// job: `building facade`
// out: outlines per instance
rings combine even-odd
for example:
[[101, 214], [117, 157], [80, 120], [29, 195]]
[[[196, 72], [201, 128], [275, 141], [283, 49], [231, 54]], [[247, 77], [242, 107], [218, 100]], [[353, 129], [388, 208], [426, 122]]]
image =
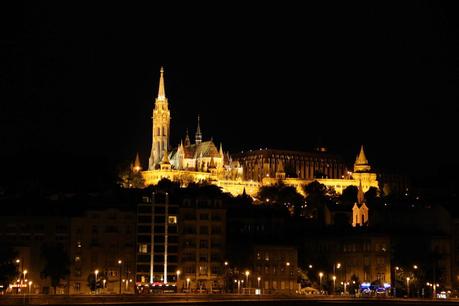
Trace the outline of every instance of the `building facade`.
[[199, 118], [193, 144], [187, 132], [184, 138], [177, 147], [172, 148], [170, 144], [170, 113], [168, 100], [165, 94], [164, 69], [161, 67], [158, 94], [156, 98], [153, 113], [152, 146], [149, 160], [148, 171], [141, 171], [147, 185], [153, 185], [163, 178], [178, 181], [184, 186], [191, 182], [208, 181], [235, 195], [241, 194], [245, 191], [248, 195], [255, 196], [261, 186], [274, 184], [281, 180], [286, 184], [297, 187], [298, 191], [302, 192], [302, 186], [316, 180], [329, 187], [333, 187], [339, 194], [349, 185], [359, 186], [360, 181], [365, 192], [371, 187], [379, 188], [375, 173], [372, 173], [363, 151], [363, 146], [356, 160], [354, 172], [347, 171], [345, 164], [338, 155], [328, 153], [325, 148], [321, 147], [315, 152], [304, 152], [273, 150], [263, 150], [247, 152], [235, 155], [234, 161], [230, 155], [223, 152], [222, 143], [218, 148], [211, 140], [203, 141]]
[[181, 291], [215, 292], [223, 290], [223, 272], [225, 255], [226, 237], [226, 210], [221, 199], [208, 197], [188, 198], [184, 199], [180, 211], [180, 253], [179, 257], [180, 267], [183, 276], [180, 280], [178, 286]]
[[141, 203], [137, 204], [137, 222], [136, 271], [136, 279], [137, 289], [143, 290], [142, 287], [147, 285], [156, 287], [167, 285], [175, 285], [177, 280], [178, 262], [178, 204], [173, 201], [169, 201], [169, 193], [154, 193], [150, 196], [144, 196]]
[[87, 211], [82, 215], [73, 217], [70, 224], [71, 239], [70, 244], [70, 261], [69, 294], [89, 294], [93, 292], [104, 294], [123, 294], [134, 293], [135, 261], [135, 213], [112, 208], [112, 209], [91, 210]]

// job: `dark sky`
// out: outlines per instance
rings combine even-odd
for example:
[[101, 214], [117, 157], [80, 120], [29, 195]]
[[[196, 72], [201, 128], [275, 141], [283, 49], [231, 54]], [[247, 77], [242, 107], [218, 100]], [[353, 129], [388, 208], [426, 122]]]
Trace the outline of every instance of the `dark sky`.
[[252, 7], [240, 6], [173, 7], [169, 8], [132, 4], [65, 2], [31, 3], [24, 7], [22, 36], [9, 35], [1, 40], [3, 100], [0, 113], [2, 166], [21, 170], [50, 168], [73, 169], [90, 160], [109, 160], [109, 165], [133, 157], [138, 150], [146, 165], [151, 141], [151, 114], [157, 90], [160, 66], [165, 65], [166, 93], [170, 102], [172, 143], [177, 143], [187, 127], [194, 133], [197, 114], [201, 115], [201, 125], [205, 138], [211, 137], [232, 152], [263, 147], [308, 150], [316, 144], [318, 137], [333, 151], [342, 154], [351, 163], [361, 143], [367, 144], [367, 157], [376, 166], [418, 174], [431, 174], [452, 164], [458, 165], [457, 133], [459, 64], [459, 26], [456, 6], [441, 2], [336, 2], [304, 3], [300, 6], [278, 5]]

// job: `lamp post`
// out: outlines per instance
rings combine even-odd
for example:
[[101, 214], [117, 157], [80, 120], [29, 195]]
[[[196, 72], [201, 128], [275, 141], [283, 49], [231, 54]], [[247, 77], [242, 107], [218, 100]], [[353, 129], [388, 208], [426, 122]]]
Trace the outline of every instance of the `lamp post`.
[[321, 286], [322, 282], [322, 278], [324, 274], [321, 272], [319, 272], [319, 291], [322, 292], [321, 288], [323, 288]]
[[119, 270], [119, 293], [121, 296], [122, 280], [122, 260], [118, 260]]
[[186, 281], [187, 292], [189, 292], [190, 288], [189, 289], [190, 283], [190, 278], [187, 278]]
[[249, 284], [248, 282], [248, 278], [250, 273], [247, 269], [245, 272], [246, 278], [246, 286], [244, 287], [248, 288]]
[[97, 294], [97, 282], [98, 284], [97, 278], [99, 271], [97, 268], [94, 272], [95, 276], [95, 294]]
[[32, 283], [34, 282], [30, 281], [28, 283], [28, 293], [30, 296], [31, 287]]
[[336, 282], [336, 276], [334, 275], [332, 276], [333, 282], [333, 294], [336, 294], [336, 288], [335, 290], [336, 286], [335, 288]]
[[257, 285], [258, 289], [260, 289], [260, 285], [261, 277], [259, 276], [257, 277], [258, 287]]
[[410, 288], [409, 284], [410, 280], [410, 277], [406, 277], [407, 287], [407, 296], [410, 297]]
[[179, 277], [181, 272], [182, 271], [178, 270], [176, 272], [176, 283], [177, 293], [179, 289], [179, 287], [178, 289]]

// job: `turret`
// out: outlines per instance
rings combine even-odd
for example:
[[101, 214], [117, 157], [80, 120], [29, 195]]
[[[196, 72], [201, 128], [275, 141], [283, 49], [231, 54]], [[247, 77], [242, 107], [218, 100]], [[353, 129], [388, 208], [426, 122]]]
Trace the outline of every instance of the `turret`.
[[361, 145], [360, 153], [359, 154], [356, 158], [356, 160], [354, 166], [354, 172], [368, 172], [371, 170], [371, 166], [370, 166], [366, 157], [365, 154], [363, 145]]
[[137, 172], [142, 170], [142, 168], [140, 162], [139, 155], [137, 152], [136, 156], [135, 163], [134, 161], [133, 171]]

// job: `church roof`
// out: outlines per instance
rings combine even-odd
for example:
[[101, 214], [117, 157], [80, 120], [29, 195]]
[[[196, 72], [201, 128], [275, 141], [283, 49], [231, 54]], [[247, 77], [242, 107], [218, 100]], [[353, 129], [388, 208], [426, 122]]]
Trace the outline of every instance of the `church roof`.
[[185, 158], [197, 158], [201, 156], [202, 153], [202, 157], [220, 157], [220, 153], [219, 153], [217, 148], [213, 142], [211, 141], [207, 141], [197, 144], [193, 144], [184, 147], [185, 154]]
[[[185, 158], [192, 159], [200, 158], [202, 153], [202, 157], [207, 158], [219, 158], [221, 157], [219, 152], [213, 141], [206, 141], [198, 144], [192, 144], [187, 146], [183, 146]], [[171, 157], [177, 154], [177, 148], [175, 148], [172, 152]]]

